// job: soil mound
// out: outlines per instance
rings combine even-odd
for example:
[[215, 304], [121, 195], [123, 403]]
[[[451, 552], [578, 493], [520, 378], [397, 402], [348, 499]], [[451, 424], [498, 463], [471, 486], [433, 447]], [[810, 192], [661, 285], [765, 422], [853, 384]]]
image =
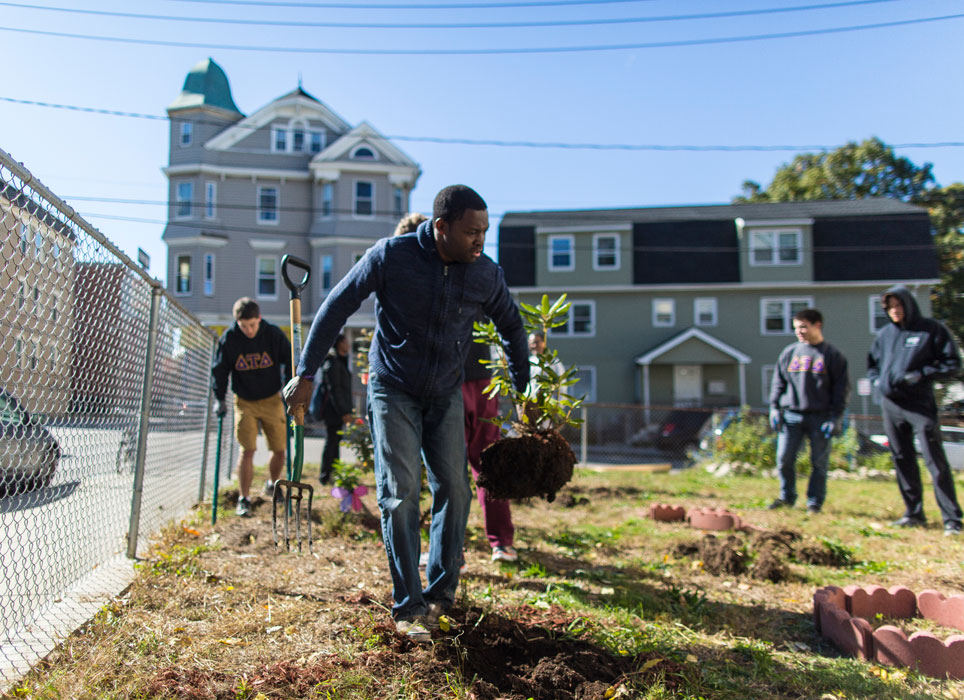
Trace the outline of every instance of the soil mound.
[[486, 489], [492, 499], [521, 499], [542, 496], [549, 502], [553, 501], [558, 490], [571, 480], [576, 458], [568, 443], [556, 430], [541, 430], [533, 433], [498, 440], [482, 452], [479, 472], [478, 485]]
[[700, 540], [696, 542], [678, 544], [674, 550], [674, 556], [697, 557], [703, 562], [703, 569], [714, 575], [725, 574], [737, 575], [745, 572], [747, 568], [747, 558], [744, 544], [740, 538], [730, 534], [722, 541], [712, 534], [707, 534]]

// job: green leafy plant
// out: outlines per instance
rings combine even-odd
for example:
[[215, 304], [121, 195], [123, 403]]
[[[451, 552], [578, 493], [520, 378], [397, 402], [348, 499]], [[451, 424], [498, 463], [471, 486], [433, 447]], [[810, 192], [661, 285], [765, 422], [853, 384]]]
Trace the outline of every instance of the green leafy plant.
[[513, 407], [514, 415], [500, 416], [496, 419], [506, 433], [511, 425], [521, 432], [533, 432], [540, 429], [552, 428], [557, 430], [567, 425], [578, 426], [582, 422], [572, 415], [583, 403], [585, 397], [574, 397], [567, 390], [578, 382], [575, 366], [557, 372], [560, 365], [557, 351], [549, 349], [550, 330], [567, 324], [570, 305], [564, 294], [553, 302], [544, 294], [539, 305], [520, 303], [520, 310], [527, 333], [540, 332], [547, 341], [544, 351], [534, 356], [534, 369], [529, 385], [521, 392], [513, 384], [504, 347], [493, 322], [475, 323], [474, 341], [497, 347], [497, 357], [485, 363], [493, 373], [493, 379], [485, 391], [509, 398]]
[[373, 443], [370, 429], [365, 419], [358, 417], [353, 419], [339, 431], [343, 441], [356, 454], [356, 464], [363, 470], [372, 469], [374, 464], [373, 459]]
[[363, 469], [357, 464], [350, 464], [339, 460], [335, 460], [332, 465], [332, 482], [335, 487], [351, 492], [360, 484], [363, 473]]

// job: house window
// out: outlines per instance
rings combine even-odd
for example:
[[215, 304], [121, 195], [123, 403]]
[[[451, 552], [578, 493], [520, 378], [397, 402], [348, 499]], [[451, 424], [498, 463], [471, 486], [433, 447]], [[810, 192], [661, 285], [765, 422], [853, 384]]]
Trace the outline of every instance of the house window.
[[294, 127], [292, 130], [292, 150], [295, 152], [304, 152], [305, 148], [306, 138], [305, 130], [301, 127]]
[[309, 131], [310, 153], [320, 153], [324, 148], [324, 132], [318, 131]]
[[394, 216], [399, 217], [403, 214], [403, 190], [400, 188], [393, 188], [393, 208]]
[[259, 256], [257, 259], [257, 278], [256, 282], [257, 296], [260, 299], [277, 299], [277, 287], [278, 265], [277, 258], [273, 256]]
[[354, 214], [357, 216], [362, 216], [369, 217], [374, 215], [374, 183], [365, 181], [357, 181], [355, 184], [355, 191]]
[[766, 406], [769, 402], [770, 393], [774, 374], [776, 370], [775, 365], [764, 365], [762, 368], [762, 379], [761, 383], [762, 395], [762, 404]]
[[181, 182], [176, 184], [175, 207], [175, 219], [191, 218], [192, 214], [193, 183], [189, 182]]
[[570, 271], [574, 269], [574, 240], [573, 236], [549, 236], [549, 262], [548, 269], [551, 271]]
[[193, 140], [193, 122], [182, 122], [180, 125], [180, 147], [187, 147], [191, 145]]
[[44, 250], [45, 252], [43, 233], [39, 230], [34, 230], [34, 256], [38, 261], [45, 262]]
[[872, 295], [868, 298], [869, 308], [870, 332], [875, 334], [890, 323], [889, 318], [886, 313], [881, 304], [881, 299], [880, 295]]
[[571, 303], [568, 316], [564, 324], [550, 330], [550, 336], [590, 337], [595, 335], [595, 302], [587, 301], [583, 302], [575, 301]]
[[272, 128], [271, 148], [273, 152], [287, 152], [287, 130], [279, 127]]
[[176, 267], [175, 294], [183, 295], [187, 295], [191, 293], [191, 257], [188, 255], [177, 256]]
[[205, 204], [204, 215], [206, 219], [214, 219], [216, 216], [216, 191], [217, 193], [216, 183], [212, 181], [205, 182]]
[[204, 293], [207, 296], [213, 296], [214, 292], [214, 283], [215, 263], [214, 254], [209, 253], [204, 255], [203, 283]]
[[750, 265], [757, 266], [801, 265], [802, 261], [801, 248], [802, 232], [796, 228], [791, 230], [767, 230], [754, 231], [750, 232]]
[[276, 224], [278, 221], [278, 189], [275, 187], [258, 187], [258, 202], [257, 219], [258, 223], [263, 223]]
[[717, 298], [696, 298], [694, 301], [694, 322], [696, 326], [717, 326]]
[[330, 217], [333, 213], [333, 183], [325, 183], [322, 185], [321, 196], [321, 203], [320, 212], [322, 217]]
[[675, 300], [664, 298], [655, 298], [652, 304], [652, 325], [658, 327], [667, 327], [675, 325]]
[[616, 270], [620, 268], [619, 247], [619, 238], [618, 234], [595, 234], [593, 237], [593, 264], [594, 270]]
[[321, 271], [320, 277], [321, 291], [323, 295], [328, 293], [331, 289], [333, 285], [333, 255], [321, 255], [320, 267]]
[[761, 334], [766, 335], [787, 335], [793, 333], [792, 318], [797, 312], [813, 306], [813, 299], [809, 297], [799, 297], [795, 298], [767, 298], [761, 299]]
[[366, 160], [375, 160], [376, 156], [373, 150], [366, 146], [360, 146], [353, 151], [351, 155], [351, 159]]
[[577, 380], [575, 384], [565, 389], [568, 394], [575, 397], [580, 398], [584, 397], [584, 401], [588, 403], [592, 403], [596, 401], [596, 368], [592, 366], [581, 366], [576, 368], [573, 374], [573, 378]]

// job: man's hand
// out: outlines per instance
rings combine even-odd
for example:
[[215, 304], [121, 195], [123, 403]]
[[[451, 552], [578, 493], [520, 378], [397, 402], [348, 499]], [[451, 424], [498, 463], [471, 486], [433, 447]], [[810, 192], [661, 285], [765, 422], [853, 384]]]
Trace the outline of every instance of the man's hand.
[[904, 375], [902, 379], [902, 383], [912, 386], [917, 384], [921, 381], [922, 377], [922, 373], [916, 370], [908, 372]]
[[772, 430], [779, 431], [782, 423], [782, 419], [781, 412], [775, 408], [771, 408], [769, 412], [769, 424]]
[[282, 391], [284, 399], [289, 409], [289, 413], [293, 413], [296, 408], [301, 407], [302, 413], [306, 410], [311, 398], [313, 387], [313, 381], [299, 376], [294, 376], [285, 386]]
[[821, 424], [820, 429], [825, 438], [830, 439], [834, 432], [836, 426], [834, 420], [827, 420]]
[[226, 416], [227, 412], [227, 405], [225, 399], [216, 399], [216, 406], [215, 408], [216, 416], [221, 417]]

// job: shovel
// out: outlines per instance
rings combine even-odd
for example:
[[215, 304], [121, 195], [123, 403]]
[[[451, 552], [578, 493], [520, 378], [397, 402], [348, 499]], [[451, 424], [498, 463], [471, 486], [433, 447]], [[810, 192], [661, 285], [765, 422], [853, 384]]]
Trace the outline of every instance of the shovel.
[[[307, 495], [307, 507], [305, 516], [308, 551], [311, 552], [312, 543], [310, 514], [313, 495], [313, 485], [301, 482], [304, 454], [304, 406], [296, 406], [290, 412], [293, 423], [294, 451], [288, 479], [281, 479], [276, 482], [273, 495], [272, 520], [274, 542], [276, 546], [280, 545], [280, 536], [278, 522], [278, 506], [282, 505], [284, 514], [283, 535], [285, 550], [289, 550], [291, 539], [291, 520], [293, 519], [298, 550], [302, 551], [301, 521], [302, 502]], [[301, 292], [307, 285], [310, 275], [310, 265], [296, 256], [284, 255], [281, 264], [282, 277], [290, 293], [290, 321], [292, 340], [292, 374], [297, 370], [301, 351]], [[304, 274], [299, 282], [292, 281], [288, 273], [289, 266], [301, 269]]]

